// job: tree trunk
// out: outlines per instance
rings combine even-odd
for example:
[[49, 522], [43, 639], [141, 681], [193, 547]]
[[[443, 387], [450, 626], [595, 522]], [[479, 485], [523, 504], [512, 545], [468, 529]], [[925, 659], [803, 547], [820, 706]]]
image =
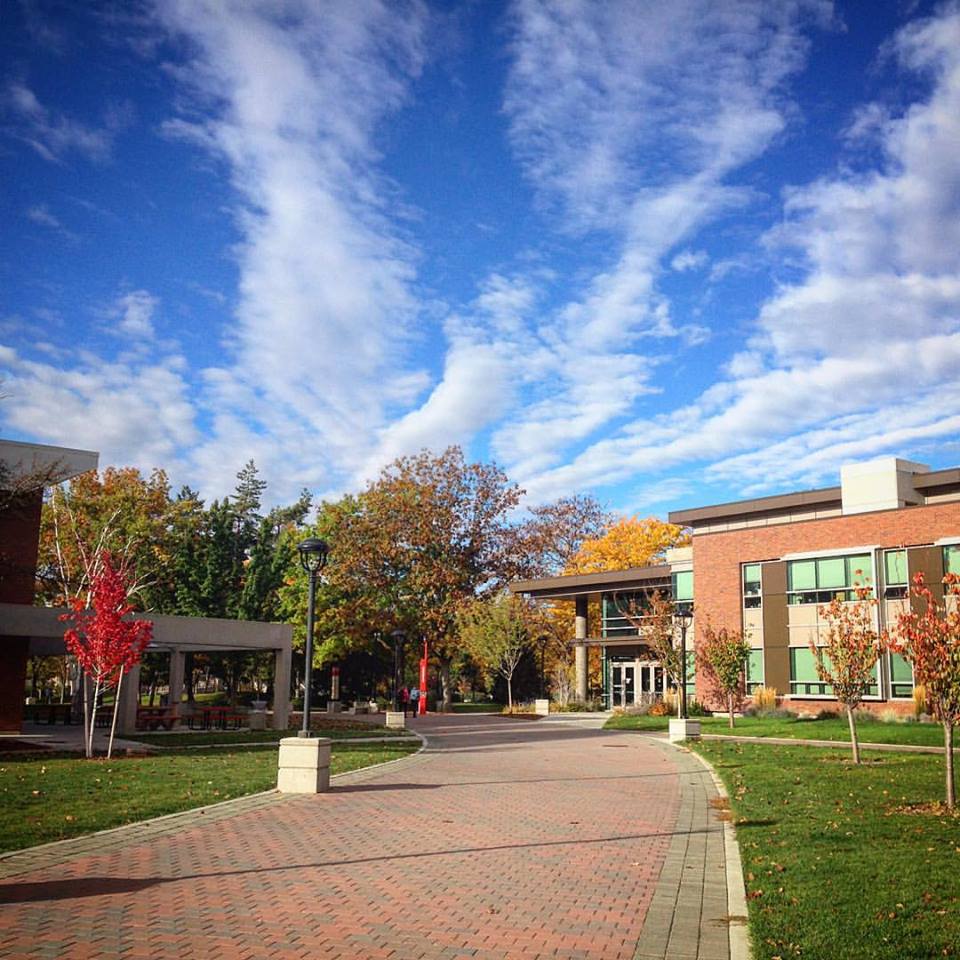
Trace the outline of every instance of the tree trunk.
[[730, 729], [734, 729], [735, 725], [734, 716], [734, 693], [730, 692], [728, 695], [728, 705], [729, 727]]
[[188, 703], [193, 704], [195, 700], [194, 679], [194, 654], [189, 652], [185, 654], [185, 683]]
[[89, 759], [90, 755], [88, 748], [90, 723], [89, 684], [89, 679], [86, 673], [82, 673], [81, 690], [83, 704], [84, 738], [85, 754]]
[[512, 680], [511, 676], [507, 676], [506, 678], [508, 697], [508, 706], [512, 711]]
[[948, 809], [952, 811], [955, 807], [956, 795], [954, 773], [953, 738], [953, 722], [943, 721], [944, 730], [946, 781], [946, 801]]
[[119, 674], [115, 693], [114, 708], [108, 744], [107, 755], [107, 760], [111, 759], [120, 699], [123, 671], [121, 666]]
[[853, 707], [849, 705], [846, 706], [851, 739], [853, 761], [856, 765], [860, 763], [860, 753]]
[[451, 664], [451, 660], [447, 659], [440, 659], [439, 675], [441, 684], [442, 698], [442, 703], [441, 708], [442, 712], [449, 712], [452, 707], [452, 692], [450, 674]]

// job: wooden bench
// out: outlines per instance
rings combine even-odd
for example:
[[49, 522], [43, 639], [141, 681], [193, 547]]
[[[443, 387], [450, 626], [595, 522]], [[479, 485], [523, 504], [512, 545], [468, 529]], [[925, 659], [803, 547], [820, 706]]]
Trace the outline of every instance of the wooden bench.
[[178, 719], [178, 712], [176, 707], [139, 707], [137, 711], [137, 719], [136, 723], [137, 729], [145, 729], [149, 731], [154, 731], [161, 727], [166, 730], [171, 731]]

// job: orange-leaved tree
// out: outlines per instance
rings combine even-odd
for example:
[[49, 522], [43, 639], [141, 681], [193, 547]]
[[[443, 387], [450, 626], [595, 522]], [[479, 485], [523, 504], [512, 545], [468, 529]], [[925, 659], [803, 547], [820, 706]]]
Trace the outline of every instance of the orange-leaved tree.
[[860, 753], [854, 712], [861, 702], [875, 676], [876, 665], [885, 644], [876, 626], [875, 610], [877, 603], [868, 584], [856, 584], [853, 591], [857, 599], [853, 601], [846, 600], [844, 594], [837, 594], [829, 604], [819, 607], [819, 615], [826, 623], [825, 642], [819, 645], [811, 641], [809, 645], [815, 657], [816, 670], [820, 680], [831, 685], [836, 698], [846, 709], [851, 739], [853, 763], [860, 764]]
[[949, 572], [943, 580], [947, 597], [952, 603], [940, 602], [925, 583], [923, 574], [919, 571], [914, 577], [910, 595], [915, 602], [911, 609], [898, 615], [896, 626], [890, 637], [890, 648], [905, 657], [913, 669], [915, 683], [924, 687], [934, 714], [943, 726], [946, 768], [946, 803], [950, 811], [954, 809], [956, 801], [953, 754], [953, 728], [960, 720], [960, 611], [956, 608], [960, 600], [960, 576]]
[[730, 729], [734, 728], [734, 716], [735, 710], [744, 693], [746, 665], [750, 654], [751, 648], [741, 631], [728, 630], [725, 626], [716, 631], [708, 620], [704, 628], [704, 639], [698, 650], [707, 667], [707, 672], [726, 701], [728, 712]]
[[100, 555], [91, 584], [91, 601], [89, 610], [81, 599], [73, 599], [71, 612], [62, 615], [60, 620], [73, 622], [74, 626], [64, 631], [67, 650], [76, 658], [84, 674], [93, 681], [94, 688], [91, 711], [85, 714], [85, 751], [88, 758], [93, 756], [93, 737], [98, 698], [103, 691], [115, 686], [114, 713], [106, 756], [111, 756], [123, 675], [138, 663], [152, 636], [152, 621], [138, 619], [124, 620], [133, 609], [128, 602], [128, 577], [122, 569], [116, 569], [108, 552]]
[[649, 565], [662, 560], [667, 549], [688, 544], [689, 536], [682, 527], [651, 517], [643, 519], [633, 516], [622, 518], [611, 524], [600, 537], [585, 541], [567, 565], [564, 572], [568, 574], [582, 574], [626, 569]]

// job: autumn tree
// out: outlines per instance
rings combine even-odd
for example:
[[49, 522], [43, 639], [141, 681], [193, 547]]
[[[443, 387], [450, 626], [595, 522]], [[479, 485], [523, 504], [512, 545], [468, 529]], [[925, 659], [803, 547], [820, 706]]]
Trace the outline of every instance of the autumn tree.
[[825, 624], [825, 631], [821, 631], [820, 645], [811, 641], [810, 648], [814, 655], [817, 674], [821, 681], [832, 686], [834, 695], [846, 710], [850, 732], [853, 762], [860, 764], [860, 752], [854, 712], [861, 702], [871, 683], [875, 681], [875, 668], [883, 647], [875, 622], [876, 602], [868, 585], [855, 586], [856, 601], [847, 601], [843, 594], [836, 595], [830, 603], [819, 608], [819, 614]]
[[689, 544], [689, 536], [682, 527], [651, 517], [642, 520], [635, 516], [622, 518], [611, 524], [600, 537], [586, 540], [566, 565], [564, 572], [568, 574], [583, 574], [640, 567], [662, 562], [667, 549]]
[[491, 598], [474, 600], [463, 607], [457, 614], [457, 627], [458, 635], [468, 653], [490, 674], [500, 675], [507, 683], [508, 706], [512, 708], [512, 684], [513, 676], [525, 652], [529, 649], [534, 618], [526, 602], [508, 593], [501, 593]]
[[749, 642], [745, 640], [741, 631], [733, 631], [723, 627], [716, 632], [708, 621], [704, 629], [703, 638], [699, 651], [716, 686], [727, 704], [730, 728], [734, 729], [734, 715], [736, 707], [744, 692], [746, 667], [751, 649]]
[[426, 451], [394, 461], [359, 496], [348, 498], [341, 508], [329, 511], [330, 561], [326, 573], [329, 622], [336, 621], [342, 636], [349, 636], [354, 643], [366, 643], [378, 631], [382, 636], [399, 627], [414, 637], [424, 636], [439, 663], [444, 705], [451, 704], [450, 667], [459, 645], [455, 627], [457, 613], [466, 604], [501, 581], [507, 563], [509, 543], [508, 516], [519, 500], [520, 490], [493, 464], [467, 463], [459, 447], [451, 447], [438, 456]]
[[103, 551], [98, 559], [90, 587], [89, 609], [81, 598], [74, 598], [70, 612], [61, 616], [61, 620], [73, 622], [73, 626], [66, 630], [64, 637], [68, 651], [76, 658], [85, 676], [94, 683], [91, 709], [85, 712], [85, 751], [88, 758], [93, 757], [93, 738], [98, 699], [103, 691], [115, 687], [114, 712], [108, 747], [107, 756], [111, 756], [123, 675], [138, 662], [152, 635], [152, 622], [142, 619], [124, 620], [134, 607], [128, 602], [129, 577], [123, 569], [116, 568], [109, 553]]
[[954, 727], [960, 720], [960, 609], [960, 576], [951, 572], [943, 579], [946, 595], [945, 601], [939, 601], [925, 582], [921, 571], [914, 576], [911, 588], [912, 608], [898, 615], [896, 627], [890, 637], [890, 648], [911, 663], [915, 683], [924, 687], [935, 717], [941, 722], [944, 732], [946, 778], [946, 802], [948, 809], [954, 810], [956, 802], [953, 747], [954, 743]]

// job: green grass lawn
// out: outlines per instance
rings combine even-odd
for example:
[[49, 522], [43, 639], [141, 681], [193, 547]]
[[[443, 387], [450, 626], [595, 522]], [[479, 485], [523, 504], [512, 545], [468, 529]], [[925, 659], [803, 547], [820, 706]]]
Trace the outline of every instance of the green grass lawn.
[[[109, 761], [60, 756], [0, 761], [0, 850], [7, 851], [75, 836], [269, 789], [276, 785], [278, 749], [267, 745], [261, 749], [186, 751], [146, 757], [125, 757]], [[371, 745], [336, 744], [332, 750], [331, 774], [337, 774], [408, 755], [419, 747], [419, 743]]]
[[[139, 733], [126, 739], [153, 746], [170, 748], [177, 747], [221, 744], [256, 743], [273, 743], [284, 737], [296, 736], [296, 731], [290, 730], [279, 731], [273, 730], [258, 731], [224, 730], [175, 733]], [[414, 736], [407, 730], [389, 730], [383, 726], [371, 724], [356, 724], [351, 726], [321, 727], [311, 727], [313, 735], [338, 740], [345, 740], [363, 737]]]
[[480, 702], [476, 703], [452, 703], [452, 713], [501, 713], [505, 705], [503, 704], [488, 702]]
[[951, 817], [929, 805], [943, 797], [943, 760], [934, 756], [864, 752], [865, 762], [858, 768], [835, 750], [713, 741], [700, 743], [695, 748], [714, 765], [729, 790], [744, 869], [755, 960], [798, 957], [828, 960], [915, 960], [960, 956], [960, 815]]
[[[709, 734], [729, 734], [747, 736], [810, 739], [849, 742], [849, 729], [846, 718], [816, 720], [782, 719], [751, 717], [737, 718], [732, 732], [726, 717], [706, 717], [701, 719], [702, 731]], [[869, 720], [865, 722], [861, 720], [857, 727], [861, 743], [881, 743], [943, 746], [943, 729], [939, 723], [903, 723]], [[667, 731], [669, 717], [623, 715], [611, 717], [604, 726], [608, 729], [616, 729], [650, 731]]]

